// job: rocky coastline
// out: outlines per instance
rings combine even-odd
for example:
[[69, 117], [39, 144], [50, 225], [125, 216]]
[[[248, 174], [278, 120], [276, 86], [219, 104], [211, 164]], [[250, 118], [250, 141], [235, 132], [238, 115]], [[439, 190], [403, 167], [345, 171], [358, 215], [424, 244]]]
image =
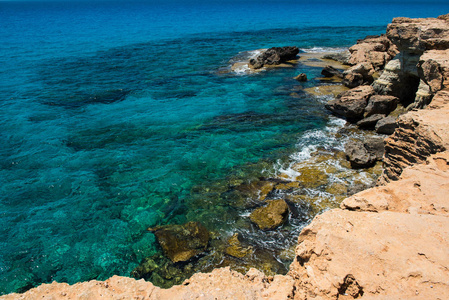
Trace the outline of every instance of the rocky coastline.
[[[383, 170], [376, 186], [343, 198], [340, 206], [317, 216], [300, 234], [293, 261], [287, 274], [268, 276], [253, 268], [243, 275], [228, 268], [215, 269], [210, 273], [197, 273], [179, 285], [163, 289], [143, 280], [115, 276], [103, 282], [93, 280], [71, 286], [63, 283], [44, 284], [25, 293], [5, 295], [0, 299], [35, 299], [45, 297], [53, 299], [192, 299], [344, 299], [367, 298], [404, 299], [449, 299], [449, 197], [449, 132], [449, 14], [436, 18], [420, 19], [394, 18], [385, 35], [365, 38], [349, 49], [350, 55], [335, 55], [325, 58], [337, 60], [349, 66], [343, 70], [331, 66], [323, 68], [323, 76], [342, 83], [347, 89], [325, 105], [334, 114], [345, 119], [355, 127], [386, 136], [349, 140], [345, 147], [346, 157], [341, 158], [354, 169], [373, 168], [383, 163]], [[269, 199], [253, 211], [250, 218], [261, 230], [269, 229], [284, 223], [289, 209], [289, 200]], [[325, 179], [327, 173], [317, 172], [300, 163], [297, 168], [308, 174], [309, 182], [305, 178], [292, 181], [280, 174], [280, 181], [260, 181], [259, 198], [276, 190], [293, 188], [297, 180], [310, 185]], [[298, 53], [297, 48], [289, 47], [288, 51], [272, 48], [251, 59], [250, 64], [256, 69], [288, 62]], [[203, 239], [194, 242], [196, 249], [205, 249], [209, 235], [200, 225], [188, 224], [190, 230]], [[240, 245], [237, 235], [233, 235], [227, 248], [236, 258], [252, 250]], [[202, 252], [187, 250], [181, 253], [169, 253], [172, 262], [182, 261]], [[161, 236], [168, 228], [152, 228]], [[169, 230], [182, 231], [187, 229], [177, 227]], [[166, 244], [175, 242], [164, 236]], [[351, 195], [345, 190], [341, 195]]]

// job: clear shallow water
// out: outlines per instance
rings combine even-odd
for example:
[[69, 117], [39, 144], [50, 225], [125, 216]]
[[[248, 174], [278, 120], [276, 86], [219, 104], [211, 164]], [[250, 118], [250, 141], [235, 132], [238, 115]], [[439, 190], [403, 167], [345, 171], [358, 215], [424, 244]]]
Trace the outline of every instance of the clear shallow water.
[[[219, 72], [229, 67], [229, 60], [241, 51], [285, 45], [295, 45], [304, 49], [319, 47], [347, 47], [366, 35], [383, 33], [388, 22], [395, 16], [423, 17], [439, 15], [449, 11], [447, 3], [346, 3], [321, 2], [313, 4], [302, 2], [170, 2], [150, 2], [52, 2], [42, 3], [0, 2], [0, 139], [0, 294], [16, 291], [54, 280], [72, 283], [95, 278], [104, 279], [114, 274], [128, 276], [142, 259], [159, 251], [154, 236], [145, 230], [151, 226], [195, 220], [203, 222], [212, 231], [232, 231], [242, 212], [224, 202], [218, 205], [214, 194], [204, 192], [204, 186], [228, 183], [231, 179], [243, 181], [274, 173], [276, 162], [284, 160], [304, 146], [299, 139], [307, 132], [325, 130], [329, 117], [321, 102], [308, 96], [292, 97], [290, 92], [299, 84], [291, 78], [304, 71], [310, 79], [320, 75], [320, 69], [299, 65], [295, 68], [271, 70], [248, 76]], [[308, 87], [318, 83], [312, 80], [302, 86]]]

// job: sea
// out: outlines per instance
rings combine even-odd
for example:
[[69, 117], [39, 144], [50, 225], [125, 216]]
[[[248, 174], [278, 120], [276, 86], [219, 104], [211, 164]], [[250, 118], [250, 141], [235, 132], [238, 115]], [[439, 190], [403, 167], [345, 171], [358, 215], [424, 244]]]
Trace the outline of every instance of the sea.
[[[298, 233], [311, 219], [298, 213], [283, 229], [263, 234], [247, 222], [249, 209], [229, 203], [228, 191], [237, 185], [275, 176], [293, 161], [307, 158], [311, 148], [324, 147], [330, 143], [327, 133], [344, 124], [324, 109], [325, 100], [300, 91], [320, 84], [321, 68], [300, 64], [284, 68], [272, 68], [256, 73], [231, 68], [232, 64], [262, 49], [279, 46], [296, 46], [306, 53], [342, 52], [365, 36], [382, 34], [393, 17], [435, 17], [449, 12], [449, 2], [440, 1], [221, 0], [133, 0], [129, 1], [0, 1], [0, 294], [25, 291], [35, 286], [54, 281], [72, 283], [94, 279], [103, 280], [115, 275], [129, 276], [145, 258], [161, 256], [162, 251], [154, 235], [147, 228], [191, 221], [201, 222], [216, 240], [225, 240], [237, 232], [251, 236], [255, 247], [265, 248], [265, 254], [283, 247], [284, 236], [290, 232]], [[290, 262], [281, 255], [273, 258], [286, 266], [273, 271], [283, 273]], [[305, 72], [310, 80], [301, 84], [292, 78]], [[204, 265], [211, 268], [224, 265], [222, 258]], [[332, 147], [342, 147], [337, 140]]]

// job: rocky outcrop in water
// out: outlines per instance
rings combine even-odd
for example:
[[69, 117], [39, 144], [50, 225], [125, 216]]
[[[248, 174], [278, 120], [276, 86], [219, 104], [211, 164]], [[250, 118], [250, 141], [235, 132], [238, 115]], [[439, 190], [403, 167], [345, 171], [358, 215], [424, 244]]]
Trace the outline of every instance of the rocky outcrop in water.
[[267, 50], [258, 55], [257, 57], [250, 60], [249, 63], [249, 67], [255, 69], [259, 69], [265, 66], [270, 66], [277, 65], [296, 59], [299, 52], [298, 48], [294, 46], [287, 46], [285, 47], [274, 47]]
[[283, 224], [286, 220], [288, 216], [289, 211], [288, 206], [283, 199], [274, 200], [268, 201], [268, 205], [258, 208], [252, 212], [250, 216], [250, 220], [255, 224], [262, 230], [271, 230]]
[[209, 233], [205, 227], [198, 222], [189, 222], [183, 225], [169, 225], [156, 228], [151, 228], [148, 230], [154, 233], [166, 256], [174, 263], [187, 261], [193, 257], [201, 253], [206, 250], [209, 242]]

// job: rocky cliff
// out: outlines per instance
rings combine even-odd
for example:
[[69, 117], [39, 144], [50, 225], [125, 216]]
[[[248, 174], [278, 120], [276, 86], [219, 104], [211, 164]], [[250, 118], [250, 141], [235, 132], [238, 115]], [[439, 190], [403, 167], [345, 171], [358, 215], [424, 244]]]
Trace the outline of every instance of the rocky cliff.
[[[380, 185], [356, 194], [344, 200], [340, 209], [334, 209], [317, 216], [300, 234], [294, 260], [287, 275], [266, 276], [253, 268], [244, 276], [228, 269], [217, 269], [210, 273], [197, 273], [182, 284], [168, 289], [161, 289], [148, 282], [115, 276], [103, 282], [95, 281], [80, 283], [71, 286], [63, 283], [44, 284], [23, 294], [10, 294], [0, 298], [5, 299], [203, 299], [395, 299], [449, 299], [449, 150], [449, 132], [449, 90], [448, 83], [449, 15], [433, 19], [415, 19], [397, 18], [388, 26], [387, 37], [401, 53], [387, 63], [381, 77], [371, 85], [377, 93], [397, 97], [412, 110], [398, 118], [398, 127], [391, 136], [387, 138], [384, 159], [385, 171]], [[390, 56], [376, 54], [372, 57], [382, 57], [382, 62], [386, 62]], [[362, 60], [370, 56], [357, 52]], [[395, 51], [393, 45], [388, 44], [388, 50]], [[380, 46], [373, 46], [373, 51], [379, 51]]]

